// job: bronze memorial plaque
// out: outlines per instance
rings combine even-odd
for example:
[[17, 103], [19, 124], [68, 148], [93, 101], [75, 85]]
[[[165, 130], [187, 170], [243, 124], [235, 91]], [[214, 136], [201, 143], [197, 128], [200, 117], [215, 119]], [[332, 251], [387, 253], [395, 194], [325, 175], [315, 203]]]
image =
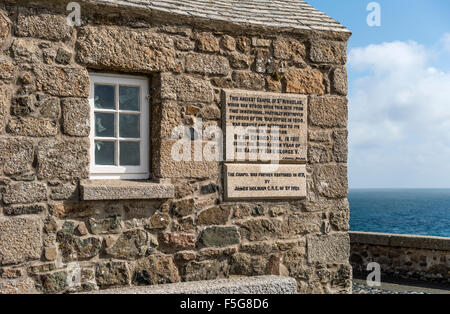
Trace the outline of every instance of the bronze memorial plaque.
[[307, 154], [307, 97], [303, 95], [284, 94], [235, 90], [225, 90], [223, 94], [224, 102], [224, 126], [226, 134], [225, 149], [227, 161], [267, 161], [276, 158], [280, 161], [301, 162], [306, 162]]
[[225, 164], [225, 196], [226, 200], [235, 200], [246, 199], [250, 200], [261, 199], [298, 199], [306, 197], [306, 165], [283, 165], [261, 164]]

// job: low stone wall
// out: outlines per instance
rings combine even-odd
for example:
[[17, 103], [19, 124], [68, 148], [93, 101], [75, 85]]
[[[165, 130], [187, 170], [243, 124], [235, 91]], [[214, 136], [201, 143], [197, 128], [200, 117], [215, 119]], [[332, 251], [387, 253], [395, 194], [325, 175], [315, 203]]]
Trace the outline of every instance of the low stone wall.
[[366, 269], [368, 263], [375, 262], [380, 264], [382, 277], [385, 276], [396, 278], [413, 279], [445, 283], [450, 283], [450, 238], [404, 235], [374, 233], [356, 232], [350, 232], [351, 246], [351, 256], [350, 261], [353, 268], [354, 276], [365, 276], [369, 273]]

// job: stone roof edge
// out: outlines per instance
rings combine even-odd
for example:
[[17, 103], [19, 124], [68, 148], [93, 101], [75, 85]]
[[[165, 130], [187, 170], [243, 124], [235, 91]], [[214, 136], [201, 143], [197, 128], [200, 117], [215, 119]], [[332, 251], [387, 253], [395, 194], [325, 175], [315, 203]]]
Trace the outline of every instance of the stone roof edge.
[[176, 13], [170, 10], [162, 10], [158, 8], [154, 8], [149, 5], [133, 3], [128, 1], [116, 0], [78, 0], [82, 3], [93, 5], [103, 5], [109, 7], [127, 7], [135, 11], [140, 13], [143, 9], [153, 14], [176, 17], [179, 22], [179, 25], [182, 25], [181, 21], [187, 21], [189, 24], [205, 26], [212, 21], [217, 25], [221, 25], [224, 31], [230, 28], [241, 28], [243, 31], [254, 32], [262, 31], [269, 32], [299, 34], [312, 34], [312, 37], [334, 39], [346, 41], [351, 37], [352, 32], [346, 28], [326, 29], [313, 28], [299, 24], [299, 28], [295, 28], [288, 26], [281, 26], [267, 25], [245, 22], [236, 22], [223, 20], [212, 18], [208, 18], [190, 15], [186, 12], [179, 11]]
[[[296, 35], [307, 36], [312, 39], [322, 39], [329, 40], [346, 41], [351, 37], [352, 33], [348, 30], [344, 31], [341, 29], [335, 31], [327, 29], [326, 30], [314, 29], [301, 25], [297, 28], [247, 23], [243, 22], [234, 22], [193, 16], [188, 14], [183, 15], [172, 12], [168, 12], [157, 10], [147, 5], [138, 4], [120, 0], [77, 0], [83, 6], [87, 6], [92, 10], [90, 14], [94, 13], [105, 14], [118, 10], [124, 7], [129, 8], [131, 13], [142, 18], [150, 18], [162, 24], [172, 24], [176, 26], [182, 26], [199, 27], [210, 31], [223, 32], [237, 32], [250, 36], [268, 35], [274, 37], [279, 34]], [[42, 7], [45, 9], [55, 9], [61, 12], [65, 11], [65, 6], [69, 0], [65, 0], [63, 4], [60, 0], [0, 0], [0, 4], [37, 7]], [[98, 6], [102, 6], [101, 10], [97, 10]]]

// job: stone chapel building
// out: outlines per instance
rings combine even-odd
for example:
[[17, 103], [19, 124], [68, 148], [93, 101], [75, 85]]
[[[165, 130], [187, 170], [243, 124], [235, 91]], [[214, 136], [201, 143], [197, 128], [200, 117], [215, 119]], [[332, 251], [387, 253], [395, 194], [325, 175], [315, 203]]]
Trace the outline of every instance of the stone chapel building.
[[[295, 278], [300, 293], [347, 293], [351, 292], [352, 272], [349, 262], [349, 215], [347, 173], [347, 41], [351, 34], [345, 27], [301, 0], [157, 0], [79, 0], [75, 2], [50, 0], [0, 0], [0, 293], [51, 293], [78, 292], [136, 285], [150, 285], [241, 276], [280, 275]], [[279, 167], [273, 173], [262, 169], [268, 163], [261, 158], [252, 159], [247, 155], [272, 142], [279, 145]], [[253, 134], [226, 140], [230, 126], [279, 129], [279, 135], [264, 137]], [[224, 146], [245, 155], [241, 160], [206, 158], [212, 139], [216, 140], [212, 155]], [[184, 134], [173, 134], [179, 125], [188, 130], [190, 152], [181, 159], [173, 158], [180, 150], [174, 149]], [[211, 136], [205, 130], [214, 126], [222, 128], [223, 136]]]

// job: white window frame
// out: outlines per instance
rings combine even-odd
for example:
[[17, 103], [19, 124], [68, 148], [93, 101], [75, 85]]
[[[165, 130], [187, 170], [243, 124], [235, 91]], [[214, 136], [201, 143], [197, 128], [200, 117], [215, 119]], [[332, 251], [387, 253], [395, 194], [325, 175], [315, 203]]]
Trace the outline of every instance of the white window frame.
[[[150, 123], [149, 108], [150, 104], [148, 99], [149, 91], [149, 83], [148, 79], [144, 77], [106, 74], [90, 73], [91, 84], [89, 97], [91, 126], [90, 135], [90, 179], [136, 179], [141, 180], [148, 179], [150, 175], [149, 170], [150, 161], [149, 156], [150, 149], [149, 134], [149, 127]], [[125, 111], [120, 111], [118, 106], [119, 98], [119, 85], [126, 86], [140, 86], [140, 158], [141, 166], [119, 166], [120, 154], [120, 141], [129, 141], [130, 139], [119, 137], [119, 112], [127, 112]], [[116, 131], [114, 140], [116, 143], [115, 158], [116, 166], [111, 166], [95, 165], [95, 139], [104, 139], [95, 136], [95, 112], [116, 113], [115, 125]], [[94, 102], [94, 88], [96, 84], [115, 85], [115, 103], [116, 108], [113, 110], [95, 109]]]

